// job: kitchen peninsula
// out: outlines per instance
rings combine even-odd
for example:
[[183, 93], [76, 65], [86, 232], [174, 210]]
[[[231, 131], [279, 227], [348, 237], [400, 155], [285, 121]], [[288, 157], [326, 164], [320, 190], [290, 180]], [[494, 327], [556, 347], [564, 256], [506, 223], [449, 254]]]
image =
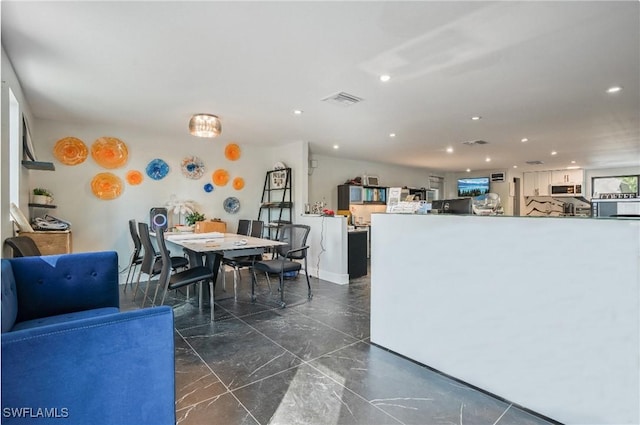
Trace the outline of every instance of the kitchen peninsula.
[[544, 415], [567, 424], [601, 423], [640, 424], [640, 311], [640, 220], [432, 215], [374, 214], [372, 218], [373, 232], [371, 271], [371, 341], [381, 346]]

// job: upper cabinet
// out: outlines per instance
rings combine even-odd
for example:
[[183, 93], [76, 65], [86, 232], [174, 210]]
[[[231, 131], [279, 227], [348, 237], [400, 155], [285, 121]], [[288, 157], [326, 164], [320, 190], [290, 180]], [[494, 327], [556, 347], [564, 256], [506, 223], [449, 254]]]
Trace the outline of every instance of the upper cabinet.
[[551, 171], [541, 171], [539, 172], [527, 172], [523, 173], [523, 196], [548, 196], [550, 193], [551, 175]]
[[346, 185], [338, 185], [338, 210], [349, 210], [349, 206], [352, 204], [375, 204], [382, 205], [386, 204], [387, 191], [387, 187]]
[[557, 185], [568, 184], [583, 184], [584, 175], [584, 171], [581, 169], [577, 169], [573, 170], [555, 170], [551, 172], [551, 184]]

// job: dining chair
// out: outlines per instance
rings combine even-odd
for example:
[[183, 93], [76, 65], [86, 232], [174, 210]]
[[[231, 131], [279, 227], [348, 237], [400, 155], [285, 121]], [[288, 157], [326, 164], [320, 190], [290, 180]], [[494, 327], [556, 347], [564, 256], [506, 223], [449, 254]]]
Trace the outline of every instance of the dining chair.
[[[226, 275], [224, 272], [224, 267], [228, 266], [233, 269], [234, 297], [237, 301], [237, 285], [240, 278], [240, 269], [245, 268], [249, 268], [254, 262], [262, 259], [261, 253], [257, 256], [222, 257], [221, 266], [223, 285], [223, 289], [226, 284]], [[247, 236], [260, 238], [262, 235], [264, 222], [258, 220], [243, 220], [250, 222], [247, 226], [248, 230]], [[240, 223], [238, 227], [240, 228]]]
[[256, 281], [256, 270], [265, 272], [266, 277], [269, 284], [269, 274], [279, 274], [280, 305], [283, 309], [286, 305], [284, 301], [284, 274], [290, 272], [299, 272], [302, 268], [302, 264], [298, 261], [303, 260], [308, 290], [308, 299], [312, 298], [312, 294], [307, 266], [307, 252], [309, 247], [306, 243], [310, 230], [310, 226], [297, 224], [288, 224], [283, 226], [279, 229], [278, 236], [279, 241], [285, 243], [285, 245], [275, 246], [274, 259], [257, 261], [253, 262], [252, 267], [252, 291], [251, 300], [255, 301], [254, 289]]
[[160, 276], [153, 300], [153, 304], [155, 304], [159, 288], [163, 287], [163, 293], [160, 305], [164, 304], [167, 292], [170, 290], [176, 290], [183, 287], [199, 283], [209, 282], [209, 286], [211, 315], [209, 319], [214, 320], [214, 291], [213, 272], [209, 267], [201, 266], [195, 266], [179, 272], [171, 273], [171, 266], [170, 268], [171, 259], [169, 251], [166, 246], [164, 235], [164, 231], [161, 227], [156, 230], [156, 240], [162, 262]]
[[136, 221], [134, 218], [129, 221], [129, 230], [134, 246], [134, 248], [130, 257], [127, 275], [125, 282], [124, 288], [124, 292], [126, 292], [127, 286], [129, 283], [133, 289], [133, 281], [137, 267], [141, 265], [143, 260], [142, 249], [142, 244], [138, 232]]
[[[251, 228], [251, 220], [243, 219], [239, 219], [236, 234], [241, 235], [245, 235], [245, 236], [249, 235]], [[227, 292], [226, 291], [225, 265], [224, 262], [221, 262], [220, 267], [220, 272], [222, 275], [222, 279], [223, 291]], [[235, 292], [235, 286], [234, 289]]]
[[[145, 273], [148, 278], [146, 284], [142, 306], [144, 307], [148, 293], [149, 284], [152, 277], [161, 274], [163, 262], [160, 253], [156, 252], [150, 236], [148, 223], [138, 223], [139, 236], [144, 250], [144, 254], [134, 291], [133, 299], [135, 299], [140, 282], [141, 274]], [[176, 270], [179, 268], [186, 268], [189, 264], [186, 258], [178, 256], [169, 256], [169, 263], [170, 270]]]
[[14, 236], [6, 239], [4, 243], [12, 249], [14, 258], [21, 257], [36, 256], [40, 256], [41, 253], [35, 242], [31, 238], [24, 236]]

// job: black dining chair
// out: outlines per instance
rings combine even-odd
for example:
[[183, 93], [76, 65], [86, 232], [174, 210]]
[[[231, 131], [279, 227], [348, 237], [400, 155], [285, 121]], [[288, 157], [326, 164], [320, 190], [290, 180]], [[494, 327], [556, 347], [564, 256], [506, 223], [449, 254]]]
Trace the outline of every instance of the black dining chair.
[[[245, 236], [249, 235], [251, 228], [251, 220], [245, 219], [239, 219], [236, 234], [241, 235], [245, 235]], [[225, 266], [224, 262], [221, 262], [220, 267], [220, 274], [222, 274], [222, 279], [223, 291], [227, 292], [226, 291], [226, 283]], [[234, 289], [235, 292], [235, 286]]]
[[36, 256], [40, 256], [41, 253], [35, 242], [31, 238], [24, 236], [14, 236], [6, 239], [4, 243], [12, 249], [14, 258], [21, 257]]
[[269, 274], [279, 274], [280, 305], [283, 309], [286, 305], [284, 298], [284, 274], [290, 272], [299, 272], [302, 268], [302, 264], [298, 261], [303, 260], [305, 273], [308, 289], [308, 299], [312, 298], [312, 294], [307, 266], [307, 252], [309, 247], [306, 243], [310, 230], [310, 226], [297, 224], [287, 224], [280, 228], [278, 234], [278, 241], [285, 243], [285, 245], [275, 246], [274, 259], [257, 261], [253, 262], [252, 267], [252, 291], [251, 300], [255, 301], [254, 289], [256, 281], [256, 271], [264, 271], [269, 284]]
[[[153, 304], [155, 304], [159, 288], [163, 288], [163, 293], [160, 305], [164, 304], [168, 290], [176, 290], [194, 284], [208, 282], [209, 286], [211, 315], [211, 321], [214, 321], [214, 291], [213, 272], [210, 268], [203, 266], [195, 266], [179, 272], [171, 273], [171, 259], [169, 251], [166, 246], [163, 229], [156, 229], [156, 240], [161, 258], [161, 270], [159, 279], [153, 299]], [[200, 304], [203, 301], [199, 300]]]
[[[149, 225], [146, 223], [138, 223], [139, 236], [144, 250], [143, 258], [134, 291], [133, 299], [135, 299], [140, 283], [141, 274], [145, 273], [148, 278], [146, 284], [142, 306], [144, 307], [148, 293], [149, 284], [152, 277], [159, 275], [162, 270], [162, 259], [160, 254], [154, 248], [149, 231]], [[176, 270], [180, 268], [186, 268], [189, 264], [186, 258], [178, 256], [169, 256], [169, 260], [170, 270]]]
[[[237, 301], [237, 285], [240, 278], [240, 269], [251, 267], [254, 262], [262, 259], [261, 253], [257, 256], [222, 257], [221, 268], [223, 280], [223, 289], [225, 286], [226, 280], [226, 276], [224, 272], [224, 267], [228, 266], [233, 269], [234, 297]], [[250, 223], [246, 226], [249, 230], [247, 236], [261, 238], [264, 223], [259, 220], [244, 220]]]
[[137, 267], [141, 265], [143, 260], [142, 249], [142, 244], [138, 232], [136, 221], [134, 218], [129, 221], [129, 230], [134, 246], [130, 259], [128, 269], [127, 276], [125, 282], [124, 288], [124, 292], [126, 292], [127, 286], [129, 283], [133, 289], [133, 281]]

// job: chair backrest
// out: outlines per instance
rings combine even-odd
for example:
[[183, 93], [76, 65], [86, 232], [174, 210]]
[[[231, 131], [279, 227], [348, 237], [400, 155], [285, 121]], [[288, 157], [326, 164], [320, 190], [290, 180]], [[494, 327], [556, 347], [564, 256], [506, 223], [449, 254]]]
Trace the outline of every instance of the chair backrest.
[[237, 234], [242, 235], [248, 236], [250, 232], [251, 226], [251, 220], [241, 219], [238, 221], [238, 225]]
[[149, 225], [142, 222], [138, 224], [139, 237], [144, 250], [143, 260], [141, 264], [141, 268], [142, 272], [148, 274], [151, 272], [155, 262], [156, 255], [157, 255], [152, 243], [149, 231]]
[[35, 243], [31, 238], [24, 236], [18, 236], [14, 237], [6, 238], [5, 243], [11, 247], [13, 251], [13, 257], [17, 258], [17, 257], [40, 256], [41, 252]]
[[157, 227], [155, 233], [156, 231], [156, 241], [158, 248], [159, 253], [161, 257], [162, 265], [160, 276], [158, 282], [159, 288], [164, 288], [166, 285], [171, 274], [171, 257], [170, 252], [166, 246], [164, 235], [164, 229]]
[[264, 224], [263, 221], [257, 220], [252, 220], [251, 223], [251, 227], [249, 236], [259, 238], [263, 237], [262, 236]]
[[287, 251], [301, 248], [305, 246], [310, 230], [310, 226], [297, 224], [288, 224], [283, 226], [279, 230], [279, 234], [278, 241], [287, 243], [285, 245], [276, 247], [277, 253], [281, 256], [285, 256], [291, 259], [302, 259], [306, 257], [307, 250], [298, 251], [286, 256]]
[[138, 232], [136, 221], [132, 218], [129, 222], [129, 229], [132, 240], [134, 244], [134, 250], [132, 258], [135, 260], [139, 258], [142, 250], [142, 246], [140, 238]]

